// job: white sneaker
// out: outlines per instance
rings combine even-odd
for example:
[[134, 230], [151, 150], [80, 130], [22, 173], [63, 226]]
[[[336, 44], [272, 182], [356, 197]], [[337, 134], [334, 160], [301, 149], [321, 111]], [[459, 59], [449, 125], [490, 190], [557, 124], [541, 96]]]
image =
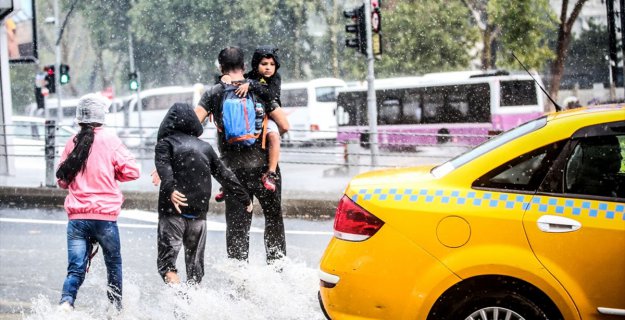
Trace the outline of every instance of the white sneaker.
[[73, 306], [69, 304], [70, 303], [66, 301], [58, 305], [57, 309], [62, 312], [66, 312], [64, 313], [70, 312], [74, 310], [74, 308]]

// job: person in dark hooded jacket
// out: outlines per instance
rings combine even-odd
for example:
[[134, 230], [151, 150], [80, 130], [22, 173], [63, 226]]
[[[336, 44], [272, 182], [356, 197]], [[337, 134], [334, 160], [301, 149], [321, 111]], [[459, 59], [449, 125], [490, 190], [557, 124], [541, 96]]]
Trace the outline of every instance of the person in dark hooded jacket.
[[[265, 188], [271, 191], [276, 191], [276, 180], [280, 179], [278, 168], [278, 164], [280, 155], [281, 135], [288, 130], [288, 121], [285, 114], [280, 107], [281, 107], [280, 95], [281, 91], [281, 77], [277, 70], [280, 68], [280, 60], [277, 47], [270, 45], [264, 45], [257, 48], [254, 52], [251, 62], [251, 70], [244, 75], [247, 81], [239, 85], [235, 93], [242, 97], [246, 96], [247, 92], [251, 91], [260, 101], [268, 109], [274, 110], [271, 114], [267, 127], [268, 155], [268, 171], [263, 174], [261, 180]], [[222, 81], [226, 83], [231, 82], [227, 75], [222, 77]], [[283, 124], [279, 127], [276, 122]]]
[[185, 246], [185, 259], [187, 279], [188, 283], [199, 283], [204, 275], [204, 254], [206, 238], [206, 216], [211, 195], [211, 175], [215, 178], [227, 192], [248, 209], [251, 215], [252, 205], [250, 197], [237, 178], [221, 161], [210, 144], [197, 138], [203, 133], [203, 127], [191, 106], [183, 103], [175, 103], [168, 111], [159, 128], [155, 150], [155, 166], [161, 180], [158, 204], [159, 221], [158, 226], [158, 255], [157, 264], [159, 273], [166, 283], [180, 283], [175, 263], [181, 246]]

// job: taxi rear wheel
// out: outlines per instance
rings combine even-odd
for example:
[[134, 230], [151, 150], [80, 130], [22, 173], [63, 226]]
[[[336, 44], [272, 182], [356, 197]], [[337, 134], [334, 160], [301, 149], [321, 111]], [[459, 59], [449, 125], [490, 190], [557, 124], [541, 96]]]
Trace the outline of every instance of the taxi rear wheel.
[[522, 280], [504, 276], [479, 276], [467, 279], [453, 286], [440, 296], [432, 307], [427, 318], [429, 320], [447, 320], [470, 319], [476, 320], [507, 319], [505, 315], [509, 315], [511, 320], [530, 319], [539, 319], [563, 320], [562, 315], [550, 298], [536, 287]]
[[522, 320], [538, 320], [542, 319], [547, 320], [549, 318], [541, 308], [528, 298], [512, 290], [507, 290], [492, 291], [488, 290], [478, 293], [473, 296], [468, 296], [456, 302], [454, 308], [448, 309], [449, 313], [439, 319], [459, 319], [486, 320], [499, 319]]

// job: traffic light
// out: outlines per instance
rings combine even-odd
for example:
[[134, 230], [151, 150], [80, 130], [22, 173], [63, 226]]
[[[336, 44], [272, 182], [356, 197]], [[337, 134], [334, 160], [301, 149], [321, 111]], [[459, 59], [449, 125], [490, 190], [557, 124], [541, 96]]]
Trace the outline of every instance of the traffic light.
[[70, 67], [68, 65], [62, 64], [60, 66], [60, 84], [63, 85], [69, 83], [70, 79], [69, 71]]
[[43, 69], [45, 73], [46, 74], [44, 79], [45, 81], [45, 86], [48, 90], [49, 93], [55, 93], [56, 89], [55, 76], [55, 66], [53, 65], [45, 65]]
[[366, 31], [365, 14], [365, 9], [364, 5], [352, 10], [345, 10], [343, 13], [344, 17], [352, 19], [352, 24], [346, 24], [345, 29], [346, 32], [355, 34], [356, 38], [346, 39], [345, 43], [347, 47], [357, 48], [358, 51], [366, 55], [367, 49]]
[[129, 89], [132, 91], [136, 91], [139, 89], [139, 85], [138, 76], [136, 72], [132, 72], [128, 74], [129, 82]]
[[372, 1], [371, 25], [372, 29], [372, 45], [373, 55], [378, 56], [382, 54], [381, 18], [380, 1]]

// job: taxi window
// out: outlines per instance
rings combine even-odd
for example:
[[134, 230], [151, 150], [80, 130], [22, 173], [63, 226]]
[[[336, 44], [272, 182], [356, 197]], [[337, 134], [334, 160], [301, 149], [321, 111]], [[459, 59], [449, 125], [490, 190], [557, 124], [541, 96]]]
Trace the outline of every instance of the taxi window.
[[625, 198], [625, 163], [624, 159], [625, 151], [625, 135], [609, 135], [605, 136], [601, 136], [581, 138], [577, 140], [569, 157], [566, 162], [565, 168], [563, 185], [565, 193], [577, 194], [593, 196]]
[[561, 149], [562, 142], [558, 142], [539, 149], [512, 160], [481, 177], [473, 183], [473, 187], [478, 188], [499, 189], [523, 191], [533, 191], [537, 189]]

